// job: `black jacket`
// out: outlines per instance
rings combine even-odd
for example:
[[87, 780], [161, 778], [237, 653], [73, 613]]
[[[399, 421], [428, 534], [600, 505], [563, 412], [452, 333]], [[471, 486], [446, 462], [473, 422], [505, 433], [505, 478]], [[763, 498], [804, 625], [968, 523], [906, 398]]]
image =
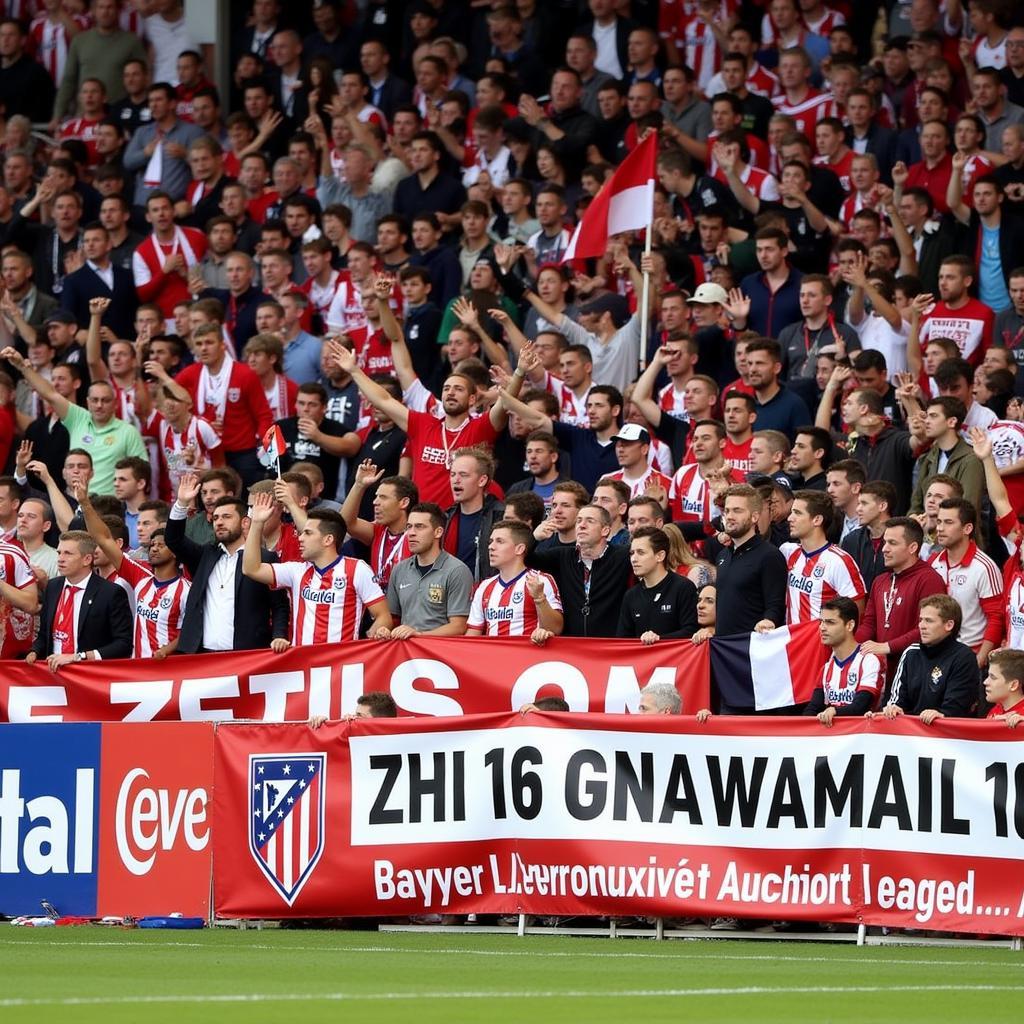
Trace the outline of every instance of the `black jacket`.
[[[82, 599], [76, 631], [76, 652], [97, 651], [103, 660], [131, 657], [133, 644], [133, 623], [127, 595], [123, 588], [96, 575], [88, 577]], [[40, 628], [32, 649], [40, 660], [54, 653], [53, 642], [54, 621], [65, 579], [61, 576], [49, 580], [44, 592], [40, 614]]]
[[623, 597], [620, 611], [617, 635], [621, 637], [638, 638], [648, 631], [653, 631], [662, 639], [689, 639], [697, 629], [697, 589], [689, 579], [674, 572], [669, 572], [668, 576], [656, 587], [647, 587], [642, 581], [628, 590]]
[[904, 516], [910, 507], [913, 490], [913, 475], [916, 457], [911, 447], [911, 439], [908, 431], [887, 426], [872, 439], [866, 435], [860, 434], [848, 452], [848, 456], [857, 460], [864, 468], [868, 480], [887, 480], [893, 484], [897, 493], [895, 506], [889, 512], [894, 516]]
[[870, 591], [873, 580], [885, 570], [881, 543], [876, 547], [872, 541], [870, 529], [864, 526], [850, 532], [840, 545], [855, 559], [863, 577], [866, 592]]
[[778, 549], [756, 534], [738, 548], [726, 547], [716, 559], [717, 574], [718, 611], [716, 629], [718, 636], [751, 632], [759, 621], [767, 618], [777, 626], [784, 624], [786, 611], [787, 574], [786, 559]]
[[[476, 551], [475, 564], [469, 567], [473, 573], [474, 581], [479, 582], [495, 574], [489, 562], [488, 548], [491, 532], [496, 522], [500, 521], [504, 515], [504, 504], [496, 499], [494, 495], [488, 493], [484, 499], [476, 542]], [[442, 547], [454, 555], [458, 554], [448, 543], [448, 534], [460, 509], [457, 503], [445, 511], [445, 531]]]
[[[240, 548], [236, 554], [233, 650], [246, 650], [268, 648], [272, 639], [287, 637], [289, 623], [289, 607], [287, 590], [274, 590], [243, 575], [241, 564], [244, 551]], [[165, 542], [192, 575], [192, 586], [187, 600], [178, 648], [178, 653], [196, 653], [202, 648], [204, 605], [210, 576], [221, 555], [219, 544], [199, 545], [184, 535], [187, 520], [170, 518], [166, 526]], [[277, 555], [263, 550], [263, 561], [269, 563], [278, 562]]]
[[65, 277], [60, 297], [61, 308], [70, 312], [76, 317], [80, 327], [87, 327], [90, 319], [89, 301], [94, 298], [108, 298], [112, 300], [102, 318], [102, 324], [110, 328], [118, 339], [135, 339], [134, 321], [138, 300], [132, 272], [115, 265], [111, 267], [113, 274], [113, 291], [109, 288], [96, 272], [87, 265]]
[[[233, 333], [233, 338], [236, 349], [240, 354], [249, 339], [256, 334], [256, 311], [258, 304], [270, 297], [254, 284], [236, 300], [236, 318]], [[227, 322], [230, 323], [231, 313], [231, 292], [227, 289], [206, 289], [200, 293], [200, 298], [216, 298], [224, 305]]]
[[970, 648], [951, 636], [935, 645], [912, 644], [905, 650], [895, 671], [888, 703], [896, 704], [908, 714], [919, 715], [923, 710], [937, 709], [946, 717], [969, 717], [977, 700], [979, 675], [976, 658]]
[[593, 562], [588, 595], [584, 586], [584, 567], [577, 548], [573, 545], [534, 550], [528, 559], [528, 564], [548, 572], [556, 578], [563, 604], [564, 619], [563, 635], [583, 637], [615, 637], [617, 633], [620, 605], [632, 578], [628, 547], [608, 545], [601, 557]]
[[[877, 124], [873, 122], [866, 136], [867, 140], [866, 152], [875, 155], [882, 181], [891, 185], [891, 173], [895, 158], [898, 136], [894, 130]], [[853, 137], [853, 128], [846, 128], [846, 142], [852, 149]]]

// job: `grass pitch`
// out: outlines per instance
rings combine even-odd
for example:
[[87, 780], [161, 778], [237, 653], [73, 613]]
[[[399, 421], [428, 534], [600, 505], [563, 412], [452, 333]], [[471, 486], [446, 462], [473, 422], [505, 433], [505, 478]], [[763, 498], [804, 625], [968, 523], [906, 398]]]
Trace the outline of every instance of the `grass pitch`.
[[141, 932], [84, 927], [40, 930], [0, 928], [0, 1019], [6, 1024], [33, 1022], [69, 1024], [155, 1024], [214, 1021], [218, 1024], [317, 1024], [328, 1021], [503, 1024], [507, 1022], [614, 1024], [696, 1021], [793, 1024], [797, 1021], [869, 1023], [874, 1021], [1020, 1023], [1024, 1018], [1024, 954], [993, 948], [858, 948], [848, 945], [767, 942], [650, 940], [498, 935], [290, 931]]

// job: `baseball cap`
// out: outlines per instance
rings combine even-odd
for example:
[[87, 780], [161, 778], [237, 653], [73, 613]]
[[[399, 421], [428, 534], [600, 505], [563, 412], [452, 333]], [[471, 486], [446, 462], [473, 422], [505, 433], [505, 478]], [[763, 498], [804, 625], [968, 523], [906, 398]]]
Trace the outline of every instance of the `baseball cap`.
[[56, 310], [44, 320], [44, 327], [54, 323], [58, 323], [77, 326], [78, 321], [74, 314], [66, 310]]
[[610, 313], [616, 327], [622, 326], [629, 318], [628, 302], [624, 296], [612, 293], [605, 293], [584, 303], [579, 310], [580, 314], [593, 315], [601, 315], [606, 312]]
[[686, 301], [690, 304], [718, 304], [725, 305], [728, 301], [728, 294], [722, 286], [711, 282], [705, 282], [697, 287], [692, 297]]
[[639, 425], [634, 423], [625, 423], [611, 439], [613, 441], [618, 441], [650, 443], [650, 436], [647, 430]]

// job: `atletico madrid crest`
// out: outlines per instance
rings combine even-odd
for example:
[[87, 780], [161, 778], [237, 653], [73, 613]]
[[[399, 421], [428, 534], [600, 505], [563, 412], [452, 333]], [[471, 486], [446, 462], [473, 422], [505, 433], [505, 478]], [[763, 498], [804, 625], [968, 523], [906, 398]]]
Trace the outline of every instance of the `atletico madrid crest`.
[[319, 862], [324, 848], [326, 752], [310, 753], [250, 755], [248, 778], [250, 801], [249, 847], [253, 857], [273, 887], [288, 905], [292, 905]]

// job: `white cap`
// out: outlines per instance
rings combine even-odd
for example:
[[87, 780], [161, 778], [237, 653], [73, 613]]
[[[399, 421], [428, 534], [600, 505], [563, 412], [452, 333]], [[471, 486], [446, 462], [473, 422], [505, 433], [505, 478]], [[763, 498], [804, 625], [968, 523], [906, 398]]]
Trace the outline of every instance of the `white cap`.
[[625, 423], [613, 437], [611, 441], [618, 441], [650, 443], [650, 436], [647, 430], [638, 424], [632, 423]]
[[728, 301], [728, 294], [722, 286], [711, 282], [706, 282], [698, 286], [691, 298], [687, 300], [689, 304], [718, 304], [725, 305]]

